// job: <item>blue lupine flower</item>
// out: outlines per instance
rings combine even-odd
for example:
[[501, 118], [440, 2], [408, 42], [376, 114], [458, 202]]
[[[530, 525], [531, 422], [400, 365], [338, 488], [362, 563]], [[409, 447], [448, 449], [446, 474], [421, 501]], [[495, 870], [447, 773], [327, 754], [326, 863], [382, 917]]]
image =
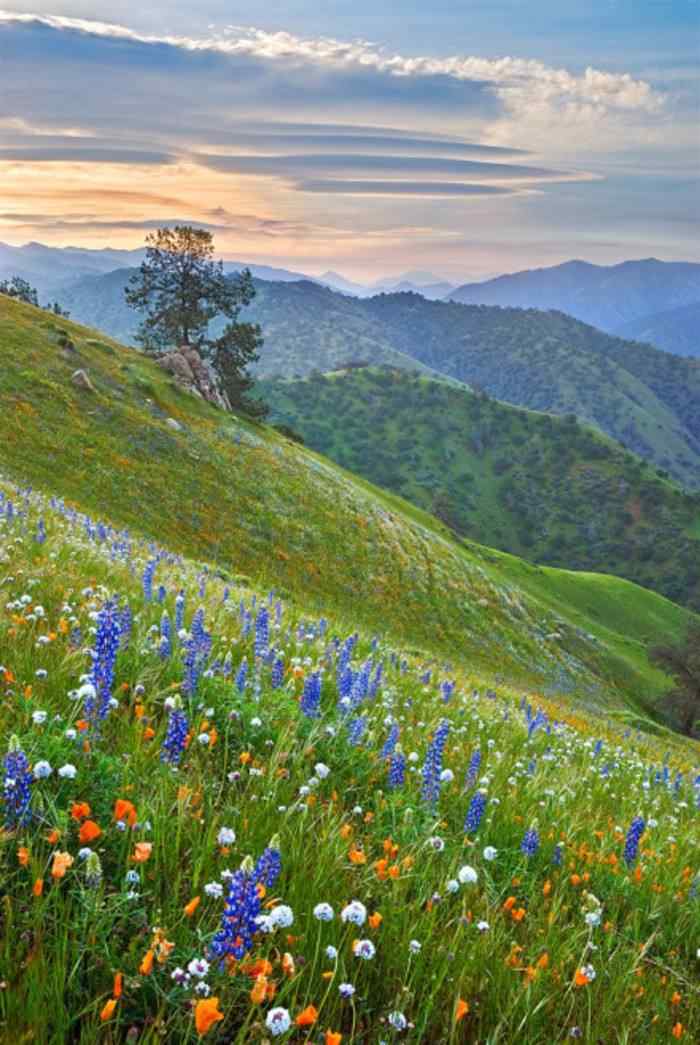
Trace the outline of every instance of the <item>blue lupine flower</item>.
[[480, 749], [476, 749], [471, 756], [465, 781], [467, 787], [473, 786], [477, 779], [479, 774], [482, 758]]
[[243, 694], [246, 684], [248, 669], [247, 659], [243, 658], [240, 664], [239, 669], [236, 675], [235, 682], [236, 687], [239, 693]]
[[173, 707], [169, 714], [167, 730], [161, 749], [161, 761], [167, 764], [178, 765], [185, 750], [186, 740], [189, 729], [188, 719], [182, 708], [182, 701], [176, 697], [173, 701]]
[[34, 541], [38, 544], [42, 545], [46, 540], [47, 535], [43, 518], [40, 518], [37, 525], [37, 529], [34, 537]]
[[257, 881], [254, 876], [252, 859], [248, 856], [231, 878], [220, 930], [215, 935], [210, 946], [211, 954], [219, 959], [222, 967], [226, 958], [240, 959], [252, 948], [254, 935], [258, 930], [257, 920], [260, 914], [261, 902]]
[[278, 836], [274, 836], [259, 858], [253, 871], [253, 876], [256, 883], [261, 883], [267, 889], [272, 888], [279, 877], [282, 867]]
[[159, 604], [162, 604], [165, 600], [167, 592], [165, 586], [161, 584], [158, 588], [156, 597]]
[[105, 602], [97, 617], [95, 644], [91, 654], [93, 663], [90, 675], [90, 680], [95, 692], [94, 696], [90, 695], [86, 698], [84, 707], [86, 719], [94, 725], [105, 718], [108, 713], [114, 681], [114, 671], [121, 633], [120, 616], [116, 598]]
[[552, 856], [552, 864], [557, 867], [561, 866], [563, 858], [563, 847], [561, 843], [558, 843], [554, 848]]
[[254, 654], [256, 658], [265, 656], [269, 643], [269, 624], [268, 611], [265, 606], [261, 606], [256, 618], [255, 625], [255, 633]]
[[367, 720], [366, 716], [358, 716], [350, 721], [348, 725], [348, 740], [352, 746], [358, 746], [361, 742], [367, 727]]
[[421, 795], [424, 801], [431, 803], [437, 802], [440, 792], [440, 775], [442, 771], [442, 762], [445, 746], [449, 732], [450, 725], [448, 720], [444, 719], [438, 725], [427, 753], [423, 769], [423, 781]]
[[464, 829], [464, 833], [473, 833], [477, 831], [481, 823], [488, 801], [487, 795], [484, 790], [478, 790], [473, 796], [470, 803], [465, 820]]
[[146, 601], [150, 602], [153, 596], [152, 587], [153, 579], [157, 565], [157, 559], [150, 559], [145, 566], [142, 577], [142, 584], [144, 596]]
[[627, 834], [623, 856], [628, 867], [632, 867], [637, 860], [639, 843], [641, 837], [645, 829], [645, 821], [641, 816], [637, 816], [632, 821]]
[[180, 590], [175, 600], [175, 628], [178, 633], [183, 629], [184, 625], [185, 598], [184, 591]]
[[13, 735], [10, 739], [8, 750], [3, 762], [4, 770], [3, 795], [5, 806], [5, 827], [9, 830], [23, 826], [31, 820], [31, 788], [32, 776], [27, 758], [20, 745], [18, 738]]
[[520, 846], [522, 853], [529, 858], [533, 857], [538, 852], [540, 841], [537, 829], [534, 826], [526, 831]]
[[169, 658], [172, 654], [172, 639], [170, 619], [166, 611], [161, 617], [160, 630], [160, 638], [158, 650], [159, 656], [163, 659]]
[[393, 789], [403, 785], [405, 778], [405, 773], [406, 759], [399, 747], [391, 757], [389, 766], [388, 779], [389, 787]]
[[444, 680], [440, 685], [440, 690], [443, 702], [448, 703], [453, 693], [455, 685], [454, 681]]
[[399, 738], [400, 730], [398, 723], [393, 723], [388, 736], [381, 750], [380, 755], [381, 759], [386, 759], [393, 754], [395, 748]]
[[273, 664], [271, 674], [271, 685], [273, 689], [279, 688], [282, 684], [284, 675], [284, 662], [282, 657], [277, 657]]
[[318, 718], [320, 714], [321, 682], [321, 676], [319, 672], [313, 672], [305, 679], [303, 691], [300, 703], [300, 708], [303, 714], [310, 718]]

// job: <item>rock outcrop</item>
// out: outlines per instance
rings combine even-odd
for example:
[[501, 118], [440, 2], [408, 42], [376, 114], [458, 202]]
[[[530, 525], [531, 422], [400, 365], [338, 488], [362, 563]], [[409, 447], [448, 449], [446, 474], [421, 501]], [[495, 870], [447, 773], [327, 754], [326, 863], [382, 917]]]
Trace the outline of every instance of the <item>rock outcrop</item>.
[[178, 384], [185, 389], [215, 405], [223, 409], [230, 410], [230, 404], [226, 395], [218, 387], [215, 375], [210, 365], [204, 360], [196, 349], [189, 346], [181, 346], [176, 350], [169, 352], [158, 360], [158, 364], [168, 372], [172, 374]]

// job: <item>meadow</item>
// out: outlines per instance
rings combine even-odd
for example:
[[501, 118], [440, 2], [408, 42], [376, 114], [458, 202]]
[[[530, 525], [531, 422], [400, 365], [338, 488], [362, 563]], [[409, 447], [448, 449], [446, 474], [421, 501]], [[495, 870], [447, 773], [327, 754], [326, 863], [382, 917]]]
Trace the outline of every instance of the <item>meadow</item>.
[[4, 1041], [147, 1042], [439, 1043], [692, 1042], [700, 1038], [700, 883], [699, 846], [700, 760], [697, 746], [666, 733], [647, 734], [573, 700], [556, 702], [498, 683], [457, 656], [407, 649], [390, 634], [343, 613], [320, 617], [293, 598], [191, 560], [40, 493], [5, 482], [0, 497], [0, 691], [4, 753], [0, 1015]]

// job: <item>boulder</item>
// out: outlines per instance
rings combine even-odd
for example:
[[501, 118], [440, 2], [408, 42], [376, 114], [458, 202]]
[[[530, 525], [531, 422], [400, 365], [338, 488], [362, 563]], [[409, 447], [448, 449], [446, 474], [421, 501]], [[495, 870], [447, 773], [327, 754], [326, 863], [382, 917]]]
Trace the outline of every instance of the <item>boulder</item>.
[[159, 359], [158, 363], [163, 369], [172, 374], [179, 385], [194, 394], [223, 409], [230, 410], [230, 404], [226, 395], [219, 390], [214, 372], [210, 365], [204, 360], [196, 349], [189, 346], [181, 346], [175, 350], [169, 352]]
[[74, 385], [79, 388], [94, 393], [95, 389], [86, 371], [82, 369], [74, 371], [71, 379]]

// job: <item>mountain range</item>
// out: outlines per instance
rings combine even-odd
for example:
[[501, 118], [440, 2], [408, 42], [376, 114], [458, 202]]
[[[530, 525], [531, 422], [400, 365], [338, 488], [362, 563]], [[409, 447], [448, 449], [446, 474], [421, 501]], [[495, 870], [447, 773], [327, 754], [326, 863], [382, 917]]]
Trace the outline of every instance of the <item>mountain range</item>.
[[686, 340], [672, 337], [670, 321], [667, 316], [664, 344], [655, 340], [656, 321], [648, 328], [636, 321], [700, 302], [700, 263], [664, 262], [650, 258], [604, 267], [576, 259], [554, 267], [522, 271], [485, 281], [465, 284], [450, 292], [449, 299], [460, 303], [492, 305], [561, 311], [610, 333], [651, 341], [659, 347], [682, 354], [700, 355], [697, 336], [691, 340], [692, 350], [684, 350]]
[[[611, 336], [559, 312], [429, 301], [417, 293], [382, 294], [360, 300], [308, 281], [273, 282], [257, 280], [257, 298], [243, 317], [260, 322], [266, 340], [256, 372], [261, 376], [304, 377], [314, 370], [331, 371], [353, 361], [429, 371], [485, 390], [491, 396], [516, 405], [562, 415], [571, 413], [594, 425], [690, 488], [700, 487], [700, 361], [681, 358], [638, 343]], [[123, 290], [131, 270], [119, 270], [105, 275], [85, 277], [66, 289], [61, 299], [76, 320], [102, 330], [127, 343], [134, 339], [139, 317], [125, 305]]]

